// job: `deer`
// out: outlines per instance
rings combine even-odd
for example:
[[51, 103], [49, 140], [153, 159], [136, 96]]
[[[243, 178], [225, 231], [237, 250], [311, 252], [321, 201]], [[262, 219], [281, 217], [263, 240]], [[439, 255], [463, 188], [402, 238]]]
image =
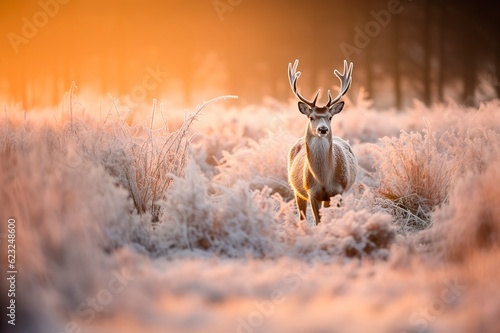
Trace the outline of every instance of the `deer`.
[[340, 92], [334, 99], [328, 89], [328, 101], [325, 106], [317, 106], [316, 104], [320, 91], [319, 89], [311, 103], [300, 94], [297, 88], [297, 82], [301, 72], [297, 70], [299, 60], [295, 60], [294, 64], [289, 63], [288, 70], [289, 83], [295, 96], [299, 101], [298, 106], [299, 111], [308, 118], [304, 137], [300, 138], [291, 148], [288, 155], [288, 181], [294, 193], [299, 215], [299, 220], [306, 220], [307, 203], [310, 202], [316, 226], [320, 223], [320, 206], [330, 207], [330, 198], [346, 192], [354, 184], [357, 173], [357, 161], [349, 144], [339, 137], [333, 135], [331, 127], [331, 121], [333, 117], [341, 112], [345, 103], [341, 99], [351, 87], [353, 66], [352, 61], [347, 68], [347, 61], [344, 60], [344, 74], [334, 69], [334, 73], [340, 80]]

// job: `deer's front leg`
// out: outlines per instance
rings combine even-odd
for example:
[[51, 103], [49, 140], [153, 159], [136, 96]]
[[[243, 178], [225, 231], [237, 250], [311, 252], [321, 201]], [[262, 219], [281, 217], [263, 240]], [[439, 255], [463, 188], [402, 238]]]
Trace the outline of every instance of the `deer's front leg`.
[[295, 197], [298, 210], [299, 218], [299, 220], [305, 220], [306, 218], [307, 200], [301, 197], [300, 195], [296, 194]]
[[311, 196], [310, 199], [311, 206], [314, 217], [317, 226], [320, 222], [320, 215], [319, 211], [321, 206], [321, 200], [317, 200], [316, 198]]

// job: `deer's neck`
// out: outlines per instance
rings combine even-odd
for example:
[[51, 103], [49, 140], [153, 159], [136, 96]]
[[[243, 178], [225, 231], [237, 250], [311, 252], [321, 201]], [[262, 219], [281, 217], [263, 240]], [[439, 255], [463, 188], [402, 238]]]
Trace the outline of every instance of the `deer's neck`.
[[307, 160], [308, 160], [309, 169], [317, 180], [327, 179], [333, 167], [332, 141], [332, 137], [331, 133], [324, 137], [319, 137], [314, 135], [308, 127], [305, 138]]

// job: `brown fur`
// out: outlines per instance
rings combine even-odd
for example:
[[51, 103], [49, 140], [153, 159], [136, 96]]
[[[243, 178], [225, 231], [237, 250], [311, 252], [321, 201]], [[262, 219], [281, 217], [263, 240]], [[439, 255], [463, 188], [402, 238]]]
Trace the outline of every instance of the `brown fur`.
[[[334, 114], [339, 113], [343, 106], [343, 103], [329, 109], [325, 108], [315, 107], [309, 110], [299, 104], [300, 111], [313, 119], [308, 122], [305, 136], [297, 141], [295, 145], [290, 149], [288, 163], [288, 176], [289, 182], [294, 192], [301, 220], [306, 218], [307, 200], [310, 204], [317, 225], [320, 221], [319, 209], [322, 202], [324, 206], [328, 206], [330, 198], [338, 194], [342, 194], [352, 186], [356, 178], [357, 170], [357, 162], [349, 144], [340, 138], [332, 135], [330, 121]], [[328, 127], [327, 135], [318, 134], [320, 128]]]

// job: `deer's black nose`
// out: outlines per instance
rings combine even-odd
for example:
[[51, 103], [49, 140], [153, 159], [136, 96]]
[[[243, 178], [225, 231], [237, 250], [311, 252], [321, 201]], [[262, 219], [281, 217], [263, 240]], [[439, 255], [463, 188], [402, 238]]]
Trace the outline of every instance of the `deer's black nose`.
[[326, 134], [328, 131], [328, 127], [323, 126], [318, 128], [318, 133], [322, 134]]

